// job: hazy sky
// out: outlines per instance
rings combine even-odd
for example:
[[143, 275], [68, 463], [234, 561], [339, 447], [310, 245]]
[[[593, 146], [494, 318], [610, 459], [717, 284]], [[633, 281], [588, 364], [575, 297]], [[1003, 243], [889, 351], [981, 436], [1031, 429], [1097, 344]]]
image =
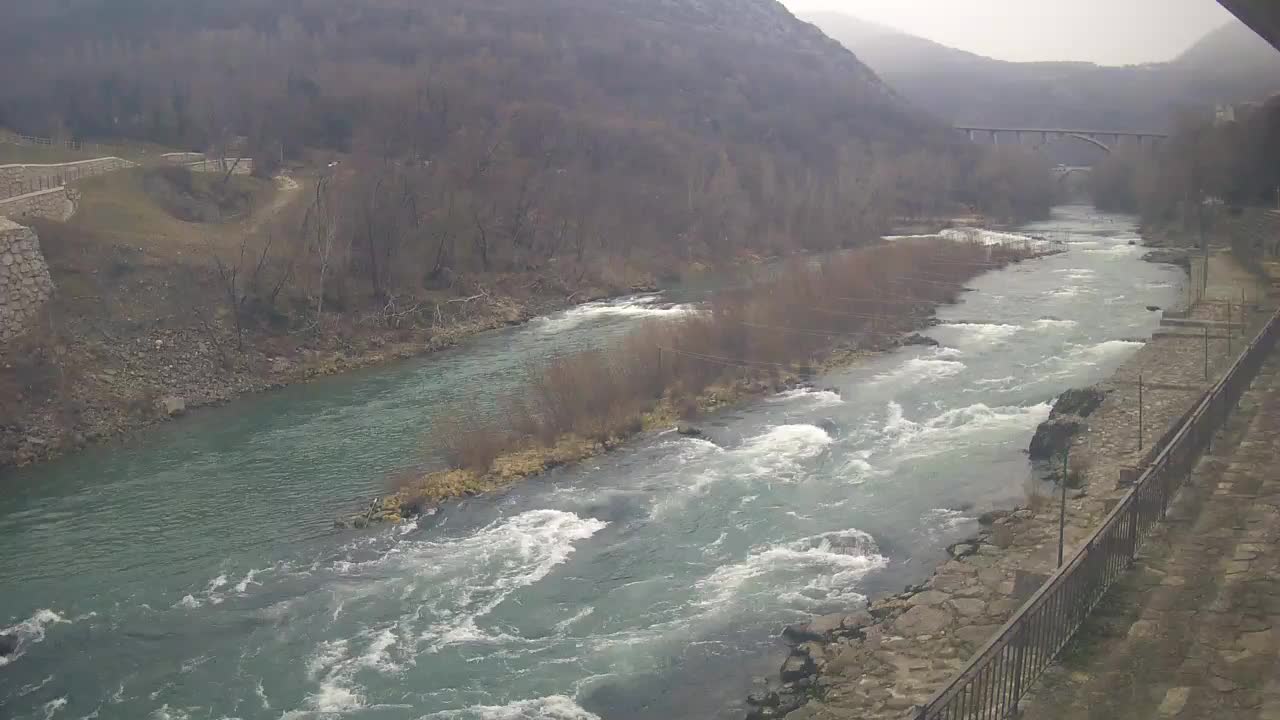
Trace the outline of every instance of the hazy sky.
[[1084, 60], [1106, 64], [1127, 64], [1170, 59], [1207, 33], [1234, 18], [1214, 0], [780, 0], [794, 12], [832, 10], [894, 27], [950, 46], [1005, 60]]

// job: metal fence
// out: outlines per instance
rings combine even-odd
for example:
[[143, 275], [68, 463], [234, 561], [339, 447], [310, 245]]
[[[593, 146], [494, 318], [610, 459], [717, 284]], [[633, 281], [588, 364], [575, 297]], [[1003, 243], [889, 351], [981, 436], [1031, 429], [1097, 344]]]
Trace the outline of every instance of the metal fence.
[[1280, 312], [1275, 314], [1217, 383], [1203, 397], [1136, 482], [1079, 551], [1056, 571], [947, 686], [916, 712], [917, 720], [998, 720], [1014, 716], [1020, 699], [1075, 633], [1111, 585], [1123, 574], [1133, 561], [1140, 542], [1164, 516], [1173, 495], [1188, 478], [1200, 453], [1210, 446], [1214, 432], [1223, 425], [1275, 345], [1280, 331]]

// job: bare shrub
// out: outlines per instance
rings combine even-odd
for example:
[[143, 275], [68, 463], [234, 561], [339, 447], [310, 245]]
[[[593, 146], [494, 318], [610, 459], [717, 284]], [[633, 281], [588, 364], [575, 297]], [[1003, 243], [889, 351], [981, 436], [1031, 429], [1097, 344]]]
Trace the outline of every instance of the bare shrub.
[[444, 427], [433, 431], [433, 435], [437, 438], [445, 459], [451, 466], [479, 473], [487, 472], [495, 460], [503, 453], [513, 448], [514, 438], [510, 433], [493, 425], [460, 421], [447, 423]]
[[982, 272], [1023, 256], [1018, 249], [984, 246], [975, 242], [902, 241], [826, 257], [819, 265], [809, 258], [795, 258], [747, 291], [731, 290], [717, 295], [700, 311], [669, 321], [643, 323], [610, 348], [583, 351], [554, 358], [541, 367], [529, 367], [527, 385], [500, 403], [506, 412], [496, 420], [451, 413], [436, 424], [436, 442], [452, 465], [483, 472], [500, 454], [528, 443], [548, 447], [568, 434], [599, 441], [626, 436], [640, 430], [642, 416], [665, 397], [683, 418], [697, 415], [699, 397], [713, 385], [772, 378], [784, 370], [813, 372], [820, 357], [837, 345], [879, 347], [915, 327], [934, 304], [954, 300], [965, 281]]

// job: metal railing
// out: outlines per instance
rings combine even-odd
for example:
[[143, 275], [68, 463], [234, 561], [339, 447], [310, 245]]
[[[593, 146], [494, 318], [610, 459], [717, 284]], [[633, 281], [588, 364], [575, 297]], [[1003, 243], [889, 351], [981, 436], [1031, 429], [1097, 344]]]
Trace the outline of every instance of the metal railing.
[[1196, 461], [1250, 384], [1280, 336], [1280, 312], [1275, 314], [1214, 386], [1202, 398], [1135, 483], [1078, 552], [1057, 570], [950, 682], [914, 713], [917, 720], [995, 720], [1014, 716], [1019, 701], [1076, 632], [1110, 586], [1124, 573], [1133, 561], [1140, 542], [1163, 517], [1178, 487], [1189, 478]]

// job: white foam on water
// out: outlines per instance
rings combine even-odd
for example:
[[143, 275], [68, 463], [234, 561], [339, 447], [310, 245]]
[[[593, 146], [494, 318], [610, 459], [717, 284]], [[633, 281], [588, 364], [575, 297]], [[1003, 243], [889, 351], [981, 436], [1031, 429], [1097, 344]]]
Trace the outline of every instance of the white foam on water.
[[687, 437], [682, 437], [674, 443], [678, 446], [681, 460], [689, 461], [699, 457], [724, 453], [725, 449], [715, 443], [703, 438]]
[[[365, 699], [361, 687], [354, 683], [354, 675], [360, 665], [357, 658], [352, 658], [349, 651], [349, 640], [322, 641], [307, 663], [308, 677], [319, 685], [317, 691], [308, 695], [306, 701], [309, 710], [318, 713], [342, 713], [365, 708]], [[282, 718], [304, 715], [302, 710], [283, 714]]]
[[575, 623], [593, 614], [595, 608], [592, 606], [587, 606], [572, 616], [555, 624], [554, 628], [558, 634], [564, 634]]
[[947, 508], [936, 508], [925, 512], [922, 517], [922, 522], [927, 526], [936, 530], [949, 531], [954, 530], [964, 525], [975, 521], [975, 518], [969, 516], [963, 511]]
[[1087, 254], [1112, 256], [1117, 257], [1132, 255], [1144, 251], [1143, 247], [1136, 245], [1130, 245], [1126, 244], [1115, 244], [1085, 249], [1082, 251]]
[[255, 569], [251, 569], [246, 574], [235, 586], [236, 592], [242, 594], [246, 593], [249, 586], [252, 585], [262, 585], [254, 579], [259, 570]]
[[930, 382], [957, 375], [965, 369], [966, 365], [962, 362], [951, 360], [916, 358], [911, 358], [891, 371], [877, 375], [873, 378], [871, 382], [880, 383], [903, 381], [912, 384], [923, 382]]
[[767, 399], [768, 402], [782, 402], [800, 400], [808, 401], [819, 407], [825, 407], [839, 405], [845, 403], [839, 393], [827, 390], [818, 390], [811, 388], [796, 388], [778, 394]]
[[430, 714], [423, 718], [438, 718], [442, 720], [602, 720], [599, 716], [585, 710], [571, 698], [561, 695], [552, 695], [546, 697], [515, 701], [502, 705], [475, 705], [463, 709], [442, 711]]
[[173, 606], [176, 608], [180, 607], [182, 608], [193, 609], [201, 607], [203, 603], [190, 594], [187, 594]]
[[935, 357], [942, 359], [950, 359], [964, 356], [964, 351], [957, 348], [951, 347], [939, 347], [934, 350]]
[[43, 704], [42, 709], [44, 713], [44, 720], [50, 720], [67, 705], [68, 701], [67, 696], [62, 696]]
[[571, 512], [546, 509], [529, 511], [498, 521], [462, 539], [439, 542], [410, 543], [398, 561], [417, 571], [422, 581], [431, 582], [433, 577], [460, 589], [442, 602], [447, 606], [434, 611], [435, 619], [419, 638], [434, 652], [450, 645], [484, 642], [505, 642], [517, 639], [505, 634], [489, 635], [479, 628], [477, 621], [487, 615], [516, 591], [542, 580], [573, 553], [577, 542], [589, 538], [607, 526], [606, 522], [593, 518], [583, 518]]
[[1069, 361], [1073, 363], [1086, 363], [1095, 365], [1101, 362], [1115, 360], [1128, 355], [1143, 347], [1144, 343], [1135, 341], [1117, 340], [1111, 340], [1089, 346], [1073, 346], [1068, 355]]
[[1066, 329], [1076, 327], [1079, 322], [1072, 320], [1067, 320], [1048, 318], [1036, 320], [1035, 323], [1037, 329], [1045, 330], [1058, 329]]
[[1012, 324], [972, 323], [962, 324], [948, 323], [937, 326], [945, 331], [952, 331], [958, 334], [958, 344], [971, 347], [991, 347], [1002, 343], [1022, 330], [1021, 326]]
[[636, 318], [670, 318], [683, 316], [697, 311], [696, 306], [689, 304], [662, 304], [662, 297], [655, 295], [650, 295], [619, 300], [591, 302], [556, 314], [540, 318], [536, 321], [538, 329], [545, 333], [560, 333], [595, 319], [609, 317]]
[[49, 675], [43, 679], [40, 683], [24, 685], [17, 693], [18, 697], [23, 697], [32, 693], [42, 688], [54, 679], [55, 675]]
[[272, 709], [270, 703], [261, 679], [257, 679], [255, 687], [255, 693], [259, 699], [264, 710]]
[[1075, 285], [1069, 285], [1052, 290], [1048, 293], [1050, 296], [1057, 297], [1073, 297], [1078, 296], [1082, 291], [1082, 287]]
[[773, 427], [763, 434], [748, 440], [739, 447], [734, 449], [731, 454], [745, 463], [753, 476], [767, 476], [777, 479], [793, 479], [802, 468], [802, 461], [816, 457], [834, 442], [828, 431], [811, 424], [788, 424]]
[[976, 242], [984, 245], [1021, 244], [1028, 243], [1034, 246], [1049, 244], [1049, 241], [1020, 234], [994, 231], [978, 228], [950, 228], [940, 231], [939, 236], [953, 241], [964, 242]]
[[890, 401], [883, 431], [886, 443], [897, 451], [911, 449], [909, 453], [898, 455], [905, 458], [926, 456], [952, 449], [967, 442], [968, 436], [978, 433], [1030, 429], [1049, 416], [1050, 403], [1042, 403], [1031, 406], [1016, 406], [990, 407], [981, 403], [953, 409], [918, 423], [906, 418], [900, 404]]
[[151, 720], [190, 720], [190, 715], [185, 709], [179, 708], [171, 708], [167, 703], [152, 712], [150, 716]]
[[886, 566], [888, 562], [870, 535], [859, 530], [850, 529], [823, 533], [789, 542], [753, 548], [747, 558], [738, 563], [718, 567], [713, 573], [695, 584], [702, 599], [697, 604], [710, 612], [726, 609], [739, 595], [750, 594], [752, 580], [767, 578], [767, 582], [756, 583], [756, 591], [779, 597], [791, 594], [793, 599], [806, 598], [801, 604], [848, 597], [856, 594], [854, 590], [857, 581], [871, 571]]
[[359, 665], [377, 670], [383, 673], [394, 673], [400, 671], [400, 666], [392, 661], [388, 651], [397, 644], [398, 638], [391, 628], [385, 628], [376, 634], [363, 655], [356, 660]]
[[868, 460], [874, 451], [870, 449], [863, 449], [852, 453], [846, 458], [836, 475], [851, 484], [860, 484], [872, 477], [884, 474], [884, 471], [879, 470]]
[[14, 625], [0, 629], [0, 635], [7, 635], [16, 642], [16, 649], [9, 656], [0, 656], [0, 668], [16, 661], [25, 655], [27, 649], [31, 646], [44, 641], [48, 627], [59, 624], [72, 624], [63, 615], [48, 609], [40, 609], [27, 619]]
[[1087, 279], [1096, 276], [1096, 271], [1085, 268], [1066, 268], [1064, 269], [1053, 270], [1054, 274], [1062, 274], [1073, 279]]

